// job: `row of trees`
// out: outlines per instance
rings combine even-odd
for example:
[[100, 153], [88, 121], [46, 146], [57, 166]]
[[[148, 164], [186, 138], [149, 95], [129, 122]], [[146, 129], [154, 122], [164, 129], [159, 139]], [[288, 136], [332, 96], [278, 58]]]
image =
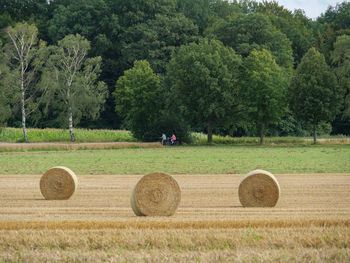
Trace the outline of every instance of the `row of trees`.
[[58, 42], [58, 46], [46, 46], [45, 43], [38, 41], [37, 37], [38, 31], [34, 25], [30, 25], [26, 23], [18, 23], [14, 28], [9, 27], [7, 33], [11, 41], [5, 45], [6, 52], [3, 56], [2, 67], [4, 70], [1, 81], [2, 93], [2, 107], [1, 107], [3, 122], [9, 115], [10, 109], [7, 105], [11, 100], [14, 105], [19, 105], [21, 113], [21, 125], [23, 129], [24, 141], [27, 142], [28, 138], [26, 130], [27, 117], [34, 112], [37, 112], [39, 107], [44, 107], [41, 112], [47, 112], [49, 107], [54, 108], [62, 118], [66, 118], [68, 125], [72, 141], [76, 141], [73, 130], [73, 113], [76, 119], [85, 114], [93, 118], [97, 116], [105, 100], [107, 93], [107, 89], [105, 83], [98, 80], [102, 60], [101, 57], [87, 57], [90, 47], [90, 42], [80, 35], [68, 35]]
[[152, 70], [148, 61], [136, 61], [133, 68], [126, 71], [124, 75], [118, 80], [114, 94], [116, 102], [116, 110], [130, 125], [131, 129], [137, 137], [146, 140], [152, 140], [158, 134], [166, 128], [163, 124], [167, 117], [174, 122], [166, 123], [170, 129], [179, 133], [184, 137], [186, 129], [185, 123], [177, 121], [182, 118], [193, 124], [201, 123], [205, 126], [208, 134], [208, 142], [212, 141], [213, 130], [243, 127], [260, 127], [260, 144], [264, 141], [265, 130], [268, 125], [278, 123], [288, 111], [290, 105], [293, 114], [301, 121], [311, 124], [315, 143], [317, 126], [323, 121], [327, 122], [333, 120], [339, 111], [340, 100], [343, 96], [342, 91], [324, 57], [315, 48], [311, 48], [303, 58], [292, 77], [279, 66], [269, 51], [265, 49], [251, 51], [247, 57], [242, 59], [233, 49], [216, 40], [201, 39], [198, 43], [193, 43], [180, 47], [179, 51], [172, 56], [167, 68], [167, 73], [164, 81], [168, 85], [160, 86], [160, 80]]
[[[162, 132], [175, 132], [184, 139], [188, 130], [207, 131], [209, 142], [213, 133], [236, 135], [261, 135], [261, 143], [265, 133], [276, 135], [305, 135], [311, 130], [316, 137], [316, 129], [332, 121], [332, 128], [335, 133], [350, 133], [349, 117], [349, 48], [350, 4], [345, 2], [329, 8], [315, 21], [308, 19], [302, 10], [288, 11], [274, 2], [245, 0], [229, 2], [222, 0], [109, 0], [22, 0], [18, 1], [0, 0], [1, 53], [0, 68], [0, 121], [9, 125], [25, 127], [27, 122], [30, 126], [45, 127], [69, 127], [74, 141], [73, 123], [89, 128], [127, 128], [132, 130], [136, 137], [146, 140], [154, 140]], [[20, 28], [24, 28], [27, 34], [22, 34], [22, 41]], [[21, 62], [21, 56], [28, 56]]]

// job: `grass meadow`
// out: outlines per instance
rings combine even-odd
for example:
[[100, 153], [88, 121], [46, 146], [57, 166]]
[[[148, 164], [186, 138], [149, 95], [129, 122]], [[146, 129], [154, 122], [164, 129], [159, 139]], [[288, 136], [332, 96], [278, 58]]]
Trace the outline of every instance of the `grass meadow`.
[[78, 174], [144, 174], [156, 171], [161, 171], [173, 174], [243, 174], [254, 169], [265, 169], [275, 173], [301, 174], [310, 173], [339, 173], [350, 172], [350, 147], [295, 147], [291, 148], [285, 147], [231, 147], [227, 146], [221, 147], [187, 147], [181, 146], [179, 147], [144, 148], [126, 148], [106, 150], [45, 151], [18, 151], [0, 152], [0, 174], [41, 174], [53, 166], [61, 165], [69, 167]]

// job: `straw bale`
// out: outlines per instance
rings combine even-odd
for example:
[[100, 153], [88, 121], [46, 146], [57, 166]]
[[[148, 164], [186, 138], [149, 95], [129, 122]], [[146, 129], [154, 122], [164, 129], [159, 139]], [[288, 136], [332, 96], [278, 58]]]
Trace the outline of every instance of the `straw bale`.
[[45, 174], [41, 177], [40, 184], [40, 188], [41, 192], [45, 199], [50, 200], [62, 200], [69, 199], [74, 193], [77, 187], [78, 181], [76, 176], [73, 171], [66, 167], [61, 166], [57, 166], [52, 168], [45, 172]]
[[238, 193], [239, 195], [239, 199], [243, 207], [274, 207], [279, 199], [280, 193], [280, 187], [278, 182], [274, 176], [270, 172], [263, 170], [255, 170], [248, 173], [241, 181], [239, 185], [239, 189]]
[[169, 175], [164, 173], [154, 172], [156, 173], [151, 173], [144, 176], [140, 179], [134, 188], [131, 197], [131, 206], [136, 216], [170, 216], [174, 214], [180, 202], [181, 198], [181, 191], [179, 186], [175, 179]]

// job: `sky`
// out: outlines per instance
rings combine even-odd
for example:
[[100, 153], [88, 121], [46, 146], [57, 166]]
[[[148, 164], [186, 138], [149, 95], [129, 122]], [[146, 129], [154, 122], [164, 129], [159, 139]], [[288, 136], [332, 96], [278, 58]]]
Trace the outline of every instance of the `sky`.
[[[302, 9], [304, 10], [307, 17], [314, 19], [321, 15], [321, 13], [324, 13], [327, 9], [329, 5], [334, 6], [338, 3], [340, 3], [344, 1], [334, 0], [276, 0], [279, 4], [292, 11], [296, 9]], [[257, 0], [261, 3], [262, 1]]]

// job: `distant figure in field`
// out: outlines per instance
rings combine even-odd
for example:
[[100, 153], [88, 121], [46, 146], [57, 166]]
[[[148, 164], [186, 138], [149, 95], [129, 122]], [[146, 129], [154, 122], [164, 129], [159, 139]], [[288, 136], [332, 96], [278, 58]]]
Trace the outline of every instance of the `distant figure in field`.
[[163, 133], [161, 137], [162, 141], [162, 145], [164, 145], [164, 143], [166, 140], [167, 139], [166, 134]]
[[171, 142], [173, 145], [176, 140], [176, 137], [174, 133], [173, 133], [171, 137]]

